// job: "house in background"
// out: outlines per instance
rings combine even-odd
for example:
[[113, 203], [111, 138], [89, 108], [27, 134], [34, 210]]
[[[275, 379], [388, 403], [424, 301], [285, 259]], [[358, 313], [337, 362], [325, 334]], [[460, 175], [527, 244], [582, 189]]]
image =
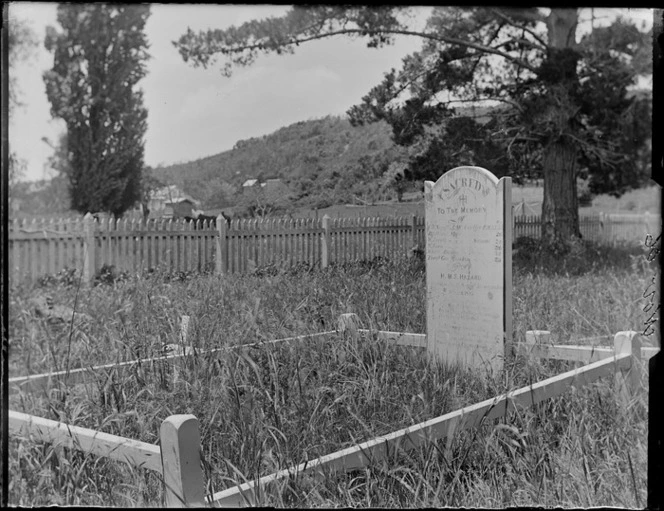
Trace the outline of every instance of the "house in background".
[[289, 194], [290, 190], [286, 184], [279, 178], [269, 178], [261, 184], [258, 179], [247, 179], [242, 186], [242, 190], [245, 195], [253, 191], [261, 190], [265, 198], [269, 202], [275, 202], [281, 198]]
[[243, 194], [249, 193], [249, 191], [261, 186], [259, 183], [258, 179], [247, 179], [242, 185], [242, 190]]
[[154, 191], [151, 195], [148, 204], [151, 217], [176, 218], [181, 218], [187, 216], [191, 217], [196, 216], [192, 213], [199, 208], [199, 202], [183, 192], [177, 185], [170, 185]]

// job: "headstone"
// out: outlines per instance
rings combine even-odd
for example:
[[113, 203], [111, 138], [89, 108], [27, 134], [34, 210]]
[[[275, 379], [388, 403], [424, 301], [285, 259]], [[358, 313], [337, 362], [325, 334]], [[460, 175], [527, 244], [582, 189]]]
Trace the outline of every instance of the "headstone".
[[479, 167], [458, 167], [442, 175], [436, 183], [425, 181], [426, 274], [427, 288], [427, 347], [429, 354], [449, 363], [459, 363], [468, 368], [485, 368], [494, 372], [502, 370], [506, 343], [511, 342], [512, 326], [512, 263], [511, 178], [507, 177], [498, 180], [491, 172]]

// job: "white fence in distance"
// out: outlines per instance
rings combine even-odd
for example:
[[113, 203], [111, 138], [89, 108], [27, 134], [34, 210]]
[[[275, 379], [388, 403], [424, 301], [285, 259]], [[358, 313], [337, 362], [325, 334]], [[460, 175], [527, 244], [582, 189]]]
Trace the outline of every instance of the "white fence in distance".
[[[139, 273], [151, 269], [162, 269], [168, 272], [213, 272], [219, 274], [248, 272], [255, 268], [272, 265], [288, 267], [300, 264], [319, 267], [356, 261], [366, 261], [379, 257], [394, 259], [407, 257], [414, 246], [424, 247], [424, 218], [413, 215], [406, 217], [315, 218], [303, 219], [236, 219], [227, 224], [220, 216], [215, 225], [209, 221], [196, 223], [170, 219], [131, 220], [95, 219], [90, 215], [84, 218], [14, 221], [9, 224], [9, 277], [12, 284], [53, 274], [67, 268], [82, 270], [84, 282], [89, 282], [104, 265], [113, 266], [117, 272]], [[601, 214], [597, 216], [580, 218], [580, 228], [584, 239], [612, 243], [627, 241], [642, 243], [646, 235], [661, 233], [661, 215], [647, 215]], [[514, 239], [524, 236], [539, 238], [541, 232], [540, 217], [513, 217]]]

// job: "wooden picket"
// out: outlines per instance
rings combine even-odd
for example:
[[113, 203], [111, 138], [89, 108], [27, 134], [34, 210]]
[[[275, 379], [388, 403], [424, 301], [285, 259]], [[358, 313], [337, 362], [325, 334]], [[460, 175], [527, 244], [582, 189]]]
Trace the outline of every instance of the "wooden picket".
[[[10, 281], [14, 283], [55, 273], [66, 268], [84, 269], [84, 281], [89, 282], [104, 265], [112, 266], [118, 271], [136, 274], [151, 268], [161, 268], [166, 271], [197, 272], [214, 270], [220, 274], [249, 272], [256, 268], [272, 265], [287, 267], [302, 263], [320, 267], [382, 257], [393, 260], [405, 257], [413, 247], [424, 248], [424, 217], [370, 217], [314, 219], [233, 219], [228, 226], [220, 215], [216, 226], [209, 221], [196, 223], [170, 219], [149, 220], [73, 219], [14, 221], [9, 224], [9, 251]], [[603, 242], [642, 241], [647, 233], [653, 234], [661, 232], [661, 217], [657, 215], [601, 215], [580, 217], [580, 229], [584, 239]], [[537, 238], [541, 236], [540, 216], [520, 216], [513, 219], [514, 239], [525, 236]]]

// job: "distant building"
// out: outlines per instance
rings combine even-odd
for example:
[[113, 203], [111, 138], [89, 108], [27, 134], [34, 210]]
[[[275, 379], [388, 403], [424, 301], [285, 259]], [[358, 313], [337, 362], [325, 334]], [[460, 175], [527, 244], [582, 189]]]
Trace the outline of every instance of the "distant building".
[[243, 191], [249, 188], [251, 188], [257, 185], [258, 183], [258, 179], [248, 179], [242, 184], [243, 190]]
[[161, 216], [168, 217], [177, 218], [190, 217], [194, 217], [194, 211], [197, 205], [192, 199], [181, 199], [170, 203], [166, 203], [166, 207], [164, 209], [164, 214]]
[[199, 207], [199, 202], [186, 194], [176, 185], [170, 185], [154, 191], [151, 195], [148, 203], [148, 207], [150, 211], [150, 216], [172, 218], [180, 218], [186, 216], [193, 216], [193, 211]]

